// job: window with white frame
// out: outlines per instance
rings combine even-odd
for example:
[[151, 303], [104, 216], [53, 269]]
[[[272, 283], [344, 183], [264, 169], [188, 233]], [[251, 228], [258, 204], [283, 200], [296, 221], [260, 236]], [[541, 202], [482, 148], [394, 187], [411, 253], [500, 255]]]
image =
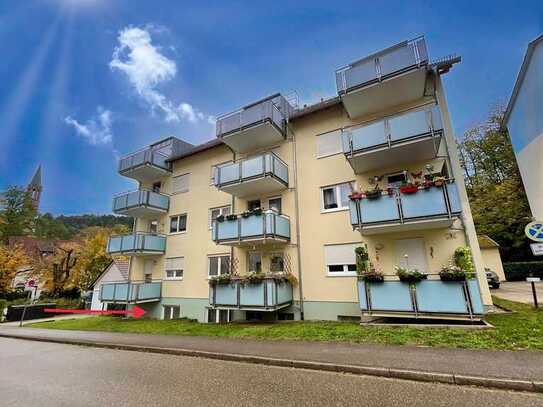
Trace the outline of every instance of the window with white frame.
[[171, 258], [165, 258], [165, 280], [182, 280], [184, 271], [184, 257], [173, 257]]
[[262, 254], [259, 252], [249, 252], [248, 257], [248, 271], [258, 273], [262, 272]]
[[274, 210], [276, 212], [280, 214], [282, 213], [282, 198], [280, 197], [273, 197], [275, 198], [270, 198], [268, 201], [268, 207], [270, 210]]
[[166, 305], [164, 305], [163, 308], [164, 316], [164, 320], [179, 319], [180, 317], [180, 306]]
[[214, 255], [208, 256], [208, 277], [215, 277], [220, 275], [229, 274], [231, 270], [230, 269], [230, 255], [227, 254], [223, 255]]
[[214, 220], [216, 220], [218, 216], [222, 215], [225, 216], [229, 215], [231, 212], [231, 208], [229, 205], [223, 207], [213, 208], [209, 210], [209, 228], [211, 228]]
[[189, 188], [190, 174], [182, 174], [184, 175], [176, 176], [172, 177], [172, 193], [177, 193], [188, 192]]
[[350, 244], [339, 244], [325, 245], [324, 248], [326, 271], [329, 276], [356, 276], [356, 260], [355, 249], [361, 245], [359, 244]]
[[284, 258], [283, 253], [274, 253], [270, 255], [270, 272], [283, 272], [284, 270]]
[[184, 232], [186, 231], [187, 221], [187, 215], [185, 214], [180, 214], [182, 215], [178, 215], [172, 216], [170, 218], [170, 230], [169, 228], [170, 233], [177, 233]]
[[322, 134], [317, 137], [317, 158], [321, 158], [337, 154], [343, 152], [341, 136], [341, 130], [337, 130], [328, 133]]
[[349, 205], [349, 196], [354, 189], [354, 182], [348, 182], [320, 188], [321, 190], [321, 207], [322, 211], [332, 211], [337, 210], [348, 209]]

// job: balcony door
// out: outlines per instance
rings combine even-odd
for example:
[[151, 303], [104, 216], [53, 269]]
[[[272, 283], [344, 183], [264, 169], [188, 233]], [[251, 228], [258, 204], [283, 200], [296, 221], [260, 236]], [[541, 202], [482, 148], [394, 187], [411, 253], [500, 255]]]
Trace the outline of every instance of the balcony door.
[[395, 264], [402, 267], [407, 267], [411, 269], [416, 269], [422, 272], [428, 272], [428, 267], [424, 239], [420, 238], [414, 238], [412, 239], [399, 239], [394, 242], [395, 248], [396, 262]]

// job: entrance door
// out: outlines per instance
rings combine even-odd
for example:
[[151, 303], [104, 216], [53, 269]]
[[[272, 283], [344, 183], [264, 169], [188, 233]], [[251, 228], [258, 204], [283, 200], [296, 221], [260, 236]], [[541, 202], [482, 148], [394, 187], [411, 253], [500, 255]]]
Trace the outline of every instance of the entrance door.
[[416, 269], [422, 272], [427, 272], [428, 269], [424, 239], [420, 238], [416, 238], [412, 239], [404, 239], [396, 240], [395, 242], [396, 264], [402, 267], [407, 267], [411, 269]]

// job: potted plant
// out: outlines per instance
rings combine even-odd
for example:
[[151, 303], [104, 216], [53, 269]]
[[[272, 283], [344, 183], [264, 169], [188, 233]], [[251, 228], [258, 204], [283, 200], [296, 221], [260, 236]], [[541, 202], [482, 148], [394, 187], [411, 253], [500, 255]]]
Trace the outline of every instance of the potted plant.
[[410, 269], [406, 267], [395, 266], [396, 274], [402, 282], [410, 283], [410, 284], [419, 282], [427, 278], [427, 275], [418, 271], [417, 269]]
[[262, 208], [258, 207], [260, 208], [256, 208], [251, 211], [253, 215], [259, 216], [262, 215]]
[[366, 198], [371, 200], [378, 199], [382, 196], [382, 189], [377, 186], [372, 190], [368, 190], [364, 191], [364, 194]]
[[230, 274], [221, 274], [223, 275], [215, 276], [209, 279], [209, 284], [212, 286], [231, 283], [232, 279]]
[[445, 177], [441, 176], [437, 176], [433, 178], [433, 185], [437, 187], [442, 187], [445, 182]]
[[252, 214], [252, 212], [250, 211], [245, 211], [240, 215], [244, 218], [247, 218], [251, 216]]
[[245, 276], [244, 281], [245, 282], [249, 284], [257, 284], [261, 283], [264, 279], [265, 278], [265, 274], [261, 272], [252, 272]]
[[457, 266], [450, 264], [450, 265], [443, 267], [439, 273], [440, 279], [443, 281], [466, 281], [467, 273], [461, 268]]
[[413, 194], [417, 192], [418, 192], [419, 186], [418, 188], [418, 184], [409, 182], [404, 184], [400, 187], [400, 192], [403, 194]]
[[382, 282], [384, 281], [384, 277], [382, 273], [379, 271], [372, 268], [372, 269], [369, 270], [358, 275], [359, 279], [364, 281], [367, 282], [371, 282], [375, 283]]
[[216, 217], [216, 221], [220, 223], [224, 221], [225, 220], [225, 216], [221, 214], [222, 215], [220, 215]]
[[350, 199], [353, 200], [359, 200], [363, 198], [363, 194], [362, 193], [358, 191], [353, 191], [349, 196]]
[[230, 214], [226, 216], [226, 218], [227, 220], [232, 221], [237, 219], [237, 215], [235, 214]]

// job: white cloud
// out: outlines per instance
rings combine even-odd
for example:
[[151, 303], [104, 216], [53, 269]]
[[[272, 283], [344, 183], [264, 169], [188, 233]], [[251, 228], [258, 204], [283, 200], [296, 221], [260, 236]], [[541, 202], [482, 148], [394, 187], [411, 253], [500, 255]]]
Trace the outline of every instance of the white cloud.
[[65, 117], [64, 122], [69, 126], [73, 127], [76, 132], [76, 134], [86, 139], [90, 144], [94, 145], [107, 144], [111, 143], [113, 138], [112, 127], [113, 120], [111, 111], [98, 106], [96, 115], [94, 116], [83, 124], [70, 116]]
[[137, 93], [149, 106], [152, 112], [159, 110], [164, 114], [164, 119], [168, 122], [177, 122], [184, 120], [194, 123], [205, 120], [214, 123], [214, 119], [196, 109], [188, 103], [182, 103], [177, 106], [158, 90], [160, 86], [172, 80], [177, 75], [177, 67], [175, 62], [161, 53], [161, 48], [153, 44], [149, 30], [136, 27], [126, 27], [119, 32], [118, 39], [119, 45], [115, 48], [109, 65], [111, 70], [118, 70], [125, 74], [129, 82]]

